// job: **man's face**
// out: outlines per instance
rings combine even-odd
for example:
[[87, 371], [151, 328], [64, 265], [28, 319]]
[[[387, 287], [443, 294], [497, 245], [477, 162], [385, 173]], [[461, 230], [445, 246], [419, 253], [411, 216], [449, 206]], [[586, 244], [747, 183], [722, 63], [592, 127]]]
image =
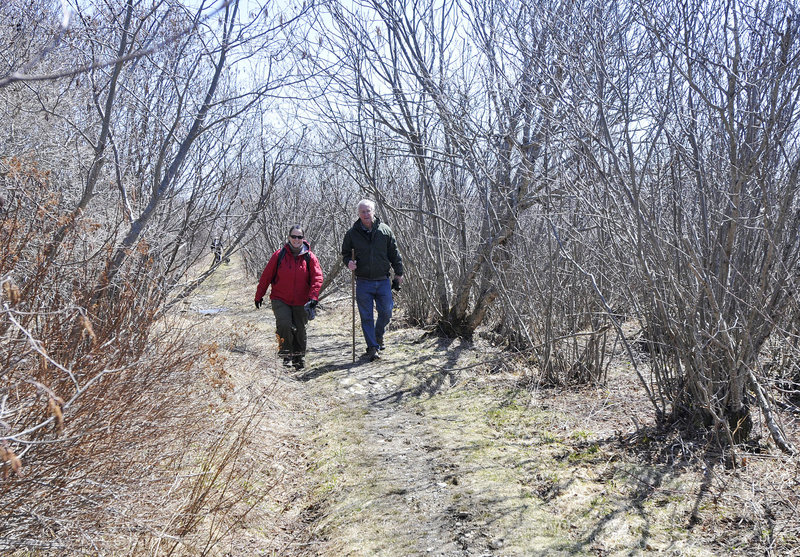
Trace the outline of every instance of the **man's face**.
[[359, 217], [363, 225], [369, 228], [373, 223], [374, 210], [370, 207], [365, 205], [360, 205], [358, 208]]

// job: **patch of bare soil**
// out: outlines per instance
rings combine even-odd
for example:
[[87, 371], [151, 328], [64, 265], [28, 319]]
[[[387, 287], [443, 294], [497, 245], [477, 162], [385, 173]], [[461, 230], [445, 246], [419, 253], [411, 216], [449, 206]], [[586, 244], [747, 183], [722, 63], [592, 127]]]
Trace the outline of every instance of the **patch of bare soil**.
[[[799, 552], [798, 459], [784, 456], [764, 441], [758, 452], [747, 455], [746, 466], [730, 470], [707, 455], [707, 447], [658, 435], [649, 428], [653, 414], [622, 352], [606, 386], [569, 389], [539, 389], [533, 372], [521, 362], [488, 344], [426, 337], [422, 331], [402, 327], [402, 292], [398, 295], [396, 317], [380, 361], [353, 360], [350, 298], [322, 302], [317, 318], [310, 323], [307, 368], [299, 372], [283, 368], [276, 356], [271, 311], [251, 308], [255, 281], [245, 279], [232, 263], [188, 307], [205, 335], [213, 334], [227, 354], [226, 367], [237, 392], [261, 391], [270, 403], [247, 457], [270, 462], [267, 492], [251, 514], [231, 532], [219, 555], [314, 555], [325, 556], [634, 555], [654, 553], [673, 555], [787, 555]], [[365, 350], [359, 328], [356, 332], [357, 357]]]

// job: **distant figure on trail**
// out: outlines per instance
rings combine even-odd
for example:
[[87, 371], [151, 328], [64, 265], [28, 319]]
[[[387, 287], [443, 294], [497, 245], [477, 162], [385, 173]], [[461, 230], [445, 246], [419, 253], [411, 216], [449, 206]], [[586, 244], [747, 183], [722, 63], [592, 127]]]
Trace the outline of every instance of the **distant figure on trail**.
[[255, 308], [260, 308], [267, 289], [271, 286], [270, 300], [276, 323], [276, 331], [278, 342], [278, 353], [283, 359], [283, 364], [288, 367], [293, 366], [297, 371], [305, 367], [304, 357], [307, 346], [306, 324], [308, 320], [314, 318], [319, 294], [323, 281], [322, 269], [317, 258], [311, 251], [309, 243], [305, 241], [303, 229], [300, 225], [293, 225], [289, 231], [288, 239], [285, 245], [273, 253], [261, 275], [255, 296]]
[[211, 243], [211, 249], [214, 255], [214, 263], [216, 264], [220, 262], [222, 258], [222, 243], [220, 238], [214, 237]]
[[[379, 352], [384, 349], [384, 332], [391, 319], [393, 306], [392, 288], [399, 289], [403, 279], [403, 265], [394, 234], [390, 227], [374, 216], [375, 206], [373, 201], [363, 198], [358, 204], [358, 219], [345, 234], [341, 251], [344, 263], [356, 276], [356, 299], [360, 317], [362, 331], [367, 345], [366, 359], [372, 361], [380, 357]], [[394, 271], [395, 279], [390, 281], [390, 266]], [[374, 309], [377, 309], [377, 322], [374, 318]], [[354, 249], [355, 259], [351, 258]]]
[[[211, 244], [211, 248], [214, 254], [214, 264], [218, 264], [219, 262], [223, 260], [222, 255], [223, 247], [222, 240], [218, 237], [213, 237]], [[226, 257], [225, 256], [224, 261], [226, 264], [230, 262], [230, 258]]]

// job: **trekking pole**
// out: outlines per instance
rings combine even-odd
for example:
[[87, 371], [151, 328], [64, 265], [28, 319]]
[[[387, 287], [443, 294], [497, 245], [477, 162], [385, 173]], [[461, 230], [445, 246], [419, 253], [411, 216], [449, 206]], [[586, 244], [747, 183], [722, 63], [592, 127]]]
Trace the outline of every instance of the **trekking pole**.
[[[352, 360], [354, 364], [356, 360], [355, 337], [355, 286], [354, 271], [351, 271], [351, 284], [352, 316]], [[355, 262], [355, 251], [353, 248], [351, 251], [351, 260]]]

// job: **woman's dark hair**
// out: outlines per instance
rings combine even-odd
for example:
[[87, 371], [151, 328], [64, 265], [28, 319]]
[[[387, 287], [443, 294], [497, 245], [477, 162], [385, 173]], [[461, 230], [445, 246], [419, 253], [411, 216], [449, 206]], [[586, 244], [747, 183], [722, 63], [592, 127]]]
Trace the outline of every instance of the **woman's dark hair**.
[[288, 235], [291, 235], [293, 230], [298, 230], [302, 233], [300, 234], [304, 234], [303, 227], [299, 224], [294, 224], [290, 229]]

